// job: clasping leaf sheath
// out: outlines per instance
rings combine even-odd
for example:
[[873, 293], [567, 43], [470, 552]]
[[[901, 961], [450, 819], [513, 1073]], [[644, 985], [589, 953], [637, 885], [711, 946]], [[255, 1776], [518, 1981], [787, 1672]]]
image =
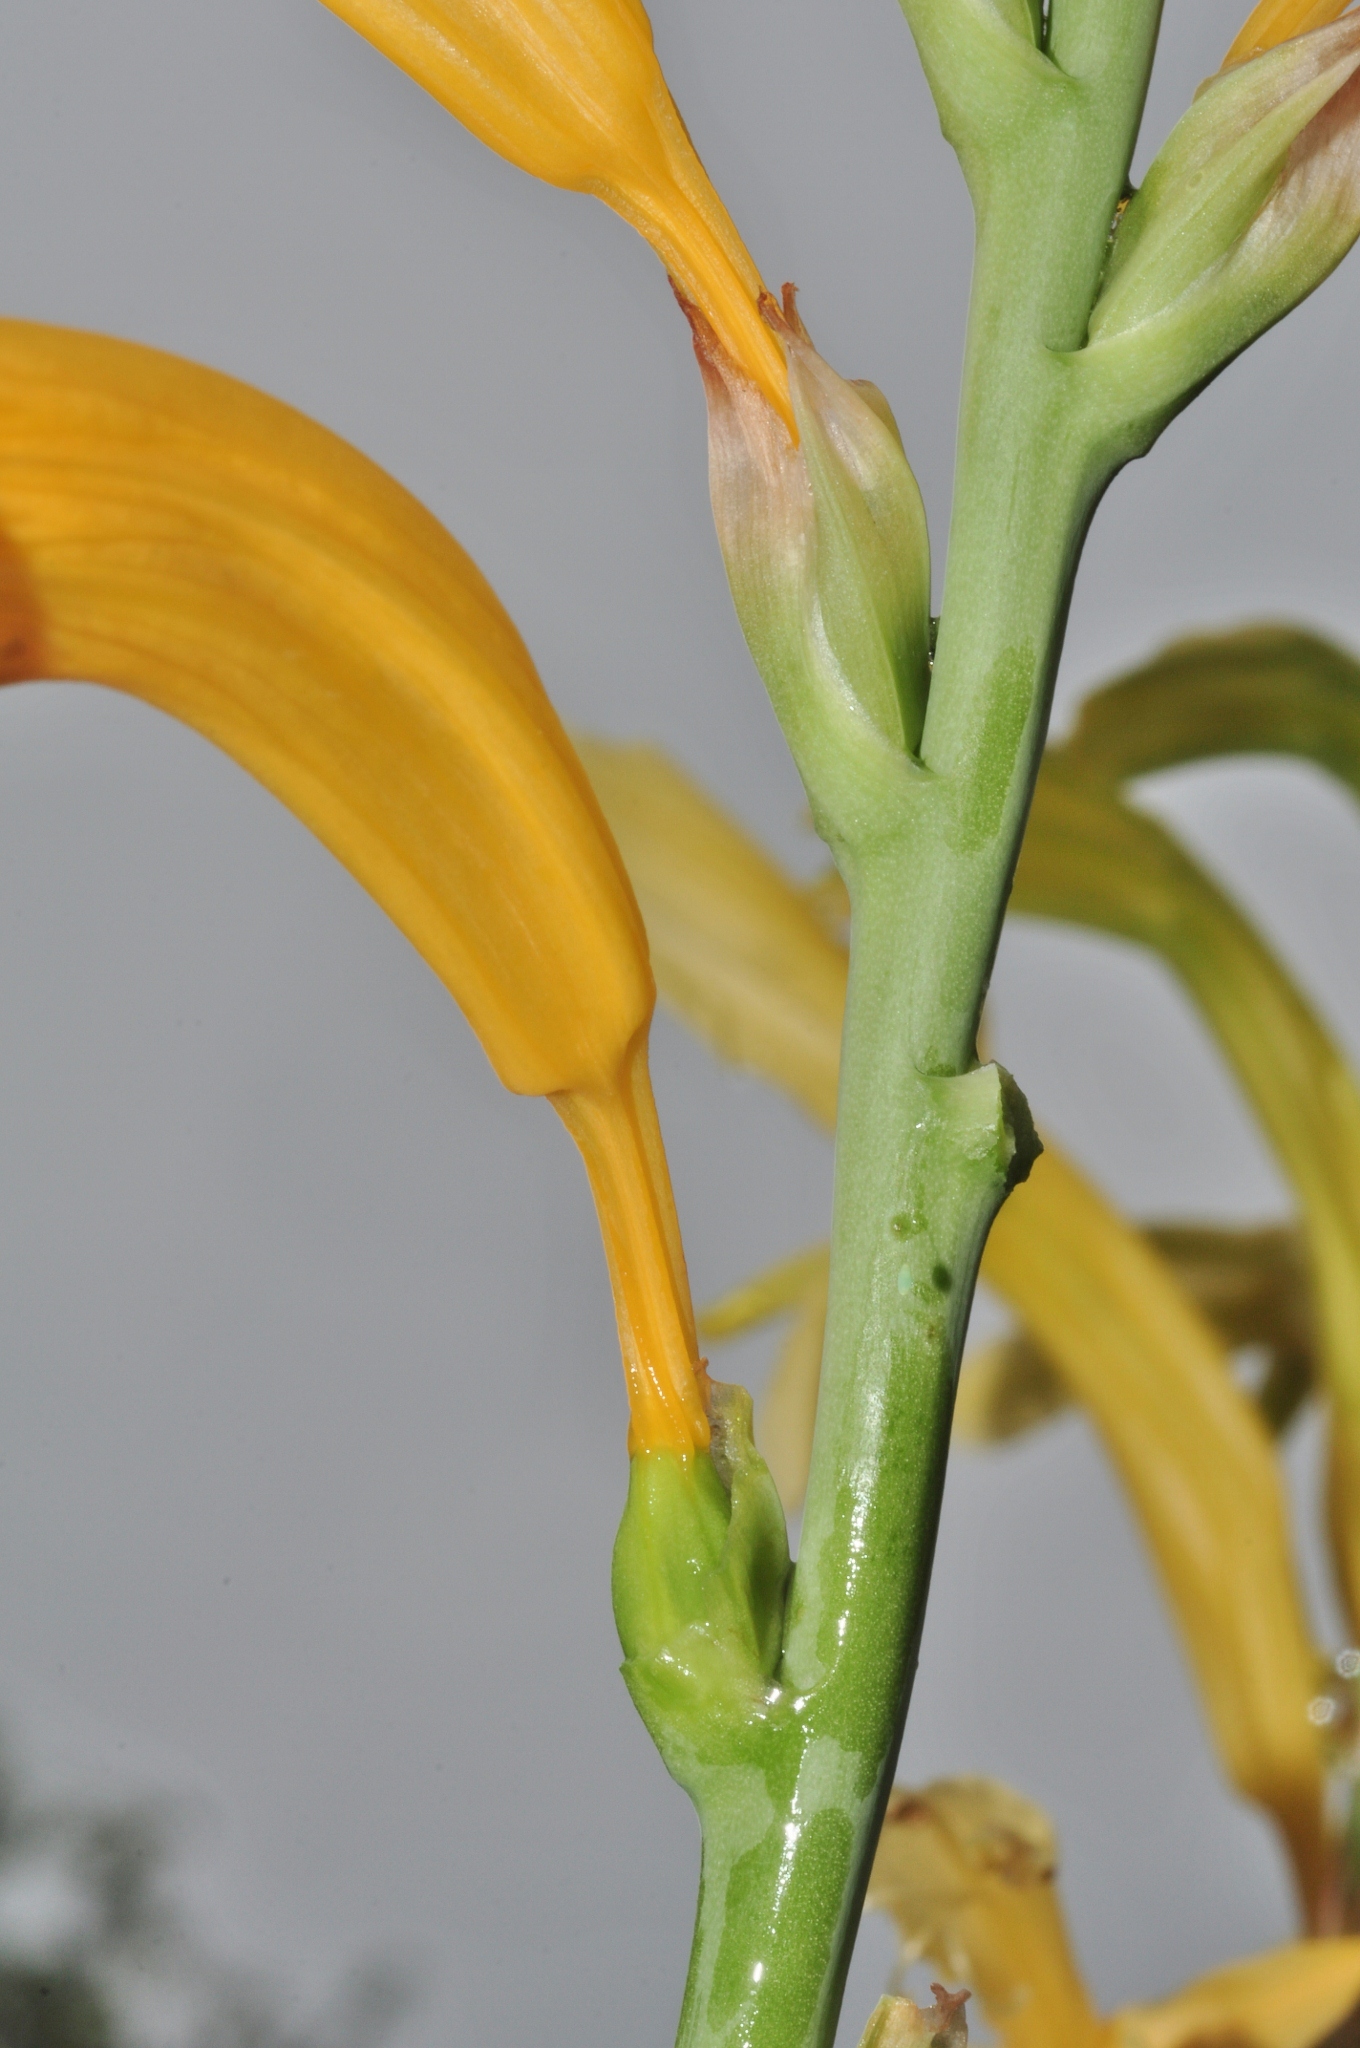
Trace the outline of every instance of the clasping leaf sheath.
[[51, 328], [0, 322], [0, 680], [76, 677], [123, 689], [189, 724], [233, 756], [308, 825], [389, 913], [456, 998], [508, 1088], [550, 1097], [580, 1142], [596, 1193], [618, 1305], [635, 1439], [691, 1454], [709, 1438], [687, 1282], [645, 1059], [654, 992], [643, 927], [620, 859], [584, 774], [513, 625], [466, 553], [408, 494], [343, 442], [284, 406], [225, 377], [143, 348]]
[[602, 198], [649, 241], [684, 295], [699, 306], [718, 336], [778, 411], [789, 417], [782, 352], [757, 312], [760, 276], [698, 157], [660, 69], [648, 16], [639, 0], [325, 0], [325, 4], [393, 60], [491, 148], [541, 179]]

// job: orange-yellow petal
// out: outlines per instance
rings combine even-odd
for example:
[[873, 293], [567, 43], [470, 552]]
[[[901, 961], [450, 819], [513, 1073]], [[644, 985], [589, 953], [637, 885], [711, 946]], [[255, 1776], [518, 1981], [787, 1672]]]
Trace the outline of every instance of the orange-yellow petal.
[[550, 1096], [574, 1130], [604, 1134], [586, 1150], [615, 1273], [635, 1424], [689, 1448], [708, 1438], [687, 1287], [644, 1061], [653, 990], [643, 927], [620, 859], [585, 776], [510, 620], [465, 552], [409, 495], [347, 445], [291, 410], [227, 378], [150, 350], [61, 330], [0, 321], [0, 681], [66, 677], [100, 682], [141, 697], [217, 742], [308, 825], [391, 915], [457, 999], [507, 1087]]
[[598, 196], [646, 237], [686, 297], [699, 306], [723, 343], [784, 417], [792, 420], [783, 352], [757, 312], [761, 277], [697, 155], [659, 66], [648, 17], [639, 0], [324, 0], [327, 5], [411, 76], [492, 149], [547, 182]]
[[1228, 51], [1221, 68], [1225, 70], [1259, 55], [1285, 41], [1332, 22], [1345, 12], [1352, 0], [1259, 0]]

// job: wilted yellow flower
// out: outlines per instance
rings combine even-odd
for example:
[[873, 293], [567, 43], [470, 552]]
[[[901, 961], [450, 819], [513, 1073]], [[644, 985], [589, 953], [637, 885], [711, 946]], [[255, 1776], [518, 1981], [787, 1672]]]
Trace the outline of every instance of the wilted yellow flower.
[[68, 677], [98, 681], [141, 697], [213, 739], [277, 795], [375, 896], [452, 992], [507, 1087], [551, 1097], [585, 1152], [609, 1249], [636, 1437], [686, 1451], [708, 1440], [687, 1284], [645, 1061], [653, 989], [643, 928], [622, 864], [583, 771], [510, 620], [466, 553], [411, 497], [346, 444], [285, 407], [225, 377], [146, 349], [50, 328], [0, 321], [0, 681]]
[[937, 1782], [918, 1791], [898, 1790], [889, 1802], [866, 1903], [891, 1915], [901, 1937], [904, 1963], [926, 1958], [973, 1988], [1003, 2048], [1285, 2048], [1312, 2048], [1351, 2012], [1360, 1996], [1360, 1937], [1296, 1942], [1202, 1977], [1166, 1999], [1100, 2016], [1092, 2004], [1074, 1959], [1056, 1889], [1057, 1847], [1051, 1824], [1041, 1809], [993, 1780], [970, 1778]]
[[648, 239], [681, 290], [701, 310], [728, 349], [787, 421], [791, 417], [782, 351], [758, 314], [760, 276], [700, 161], [659, 67], [648, 17], [639, 0], [324, 0], [331, 8], [416, 80], [491, 148], [537, 177], [602, 199]]

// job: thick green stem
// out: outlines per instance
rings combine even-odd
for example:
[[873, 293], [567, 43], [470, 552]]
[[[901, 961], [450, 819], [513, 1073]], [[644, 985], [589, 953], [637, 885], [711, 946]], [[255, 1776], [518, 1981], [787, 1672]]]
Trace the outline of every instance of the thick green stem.
[[681, 2038], [684, 2043], [820, 2043], [830, 2038], [917, 1651], [943, 1474], [943, 1457], [921, 1454], [946, 1442], [954, 1382], [937, 1364], [957, 1355], [986, 1228], [1005, 1188], [1014, 1152], [1000, 1075], [993, 1067], [955, 1078], [922, 1077], [900, 1026], [916, 976], [915, 950], [897, 909], [902, 875], [887, 865], [865, 879], [858, 899], [842, 1067], [840, 1145], [857, 1167], [837, 1204], [834, 1258], [847, 1281], [834, 1305], [828, 1360], [845, 1382], [828, 1389], [824, 1412], [837, 1497], [821, 1515], [815, 1563], [805, 1547], [778, 1684], [762, 1702], [743, 1739], [698, 1773], [695, 1791], [704, 1824], [704, 1875], [693, 1966]]
[[[938, 1518], [957, 1366], [986, 1230], [1030, 1143], [1025, 1112], [998, 1069], [975, 1067], [974, 1036], [1035, 774], [1077, 554], [1109, 468], [1070, 398], [1071, 371], [1054, 352], [1080, 347], [1136, 132], [1156, 25], [1158, 0], [1053, 0], [1052, 57], [1022, 56], [1036, 82], [997, 146], [961, 147], [978, 206], [979, 229], [946, 594], [918, 775], [890, 815], [870, 800], [842, 819], [821, 815], [852, 896], [852, 956], [842, 1057], [830, 1304], [813, 1466], [781, 1660], [773, 1685], [684, 1769], [704, 1824], [704, 1874], [680, 2048], [826, 2048], [834, 2033], [844, 1979], [915, 1667]], [[800, 732], [797, 752], [809, 786], [829, 787], [808, 741]], [[908, 0], [908, 13], [945, 19], [938, 0]], [[956, 92], [945, 124], [958, 128], [968, 112]], [[913, 18], [930, 69], [929, 33]]]

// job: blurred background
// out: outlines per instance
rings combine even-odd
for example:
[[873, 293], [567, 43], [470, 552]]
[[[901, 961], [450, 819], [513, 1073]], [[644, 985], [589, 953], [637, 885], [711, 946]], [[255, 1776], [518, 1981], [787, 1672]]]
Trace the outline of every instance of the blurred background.
[[[110, 1984], [131, 1952], [108, 1932], [109, 1898], [141, 1871], [138, 2048], [200, 2042], [449, 2048], [512, 2035], [573, 2048], [662, 2048], [674, 2031], [693, 1907], [698, 1833], [618, 1681], [607, 1563], [625, 1485], [624, 1408], [607, 1287], [584, 1175], [549, 1109], [505, 1095], [434, 977], [332, 859], [230, 762], [153, 712], [89, 688], [35, 686], [0, 697], [0, 1716], [17, 1773], [11, 1852], [0, 1833], [0, 1960], [12, 1975], [75, 1955]], [[488, 153], [314, 0], [28, 0], [0, 25], [0, 297], [5, 313], [126, 335], [212, 364], [303, 408], [390, 469], [462, 539], [515, 617], [569, 726], [659, 740], [793, 865], [819, 865], [797, 783], [732, 617], [707, 509], [702, 401], [683, 326], [652, 254], [597, 204], [540, 186]], [[1137, 1538], [1086, 1425], [1069, 1416], [1011, 1448], [955, 1457], [902, 1777], [994, 1773], [1054, 1813], [1075, 1937], [1101, 2000], [1147, 1997], [1291, 1930], [1285, 1875], [1263, 1824], [1228, 1801]], [[942, 563], [970, 252], [969, 210], [894, 0], [653, 0], [661, 58], [701, 153], [770, 283], [793, 277], [815, 340], [842, 373], [875, 378], [896, 407]], [[1180, 631], [1261, 618], [1301, 619], [1360, 645], [1358, 258], [1228, 372], [1111, 491], [1089, 541], [1058, 692], [1059, 726], [1086, 690]], [[1017, 921], [1004, 937], [991, 1006], [995, 1044], [1045, 1124], [1132, 1213], [1249, 1219], [1282, 1213], [1284, 1191], [1181, 996], [1148, 960], [1113, 943]], [[1305, 768], [1238, 764], [1165, 777], [1142, 792], [1253, 909], [1344, 1042], [1360, 1056], [1360, 828], [1346, 800]], [[665, 1019], [655, 1033], [658, 1088], [698, 1298], [825, 1232], [830, 1147], [764, 1087], [721, 1070]], [[1171, 0], [1140, 164], [1222, 57], [1247, 0]], [[854, 2042], [893, 1959], [887, 1924], [865, 1923], [842, 2036]], [[1306, 1425], [1290, 1449], [1307, 1566], [1327, 1639], [1338, 1637], [1310, 1540], [1317, 1446]], [[773, 1343], [722, 1353], [721, 1372], [759, 1385]], [[88, 1842], [104, 1826], [123, 1844], [113, 1881]]]

